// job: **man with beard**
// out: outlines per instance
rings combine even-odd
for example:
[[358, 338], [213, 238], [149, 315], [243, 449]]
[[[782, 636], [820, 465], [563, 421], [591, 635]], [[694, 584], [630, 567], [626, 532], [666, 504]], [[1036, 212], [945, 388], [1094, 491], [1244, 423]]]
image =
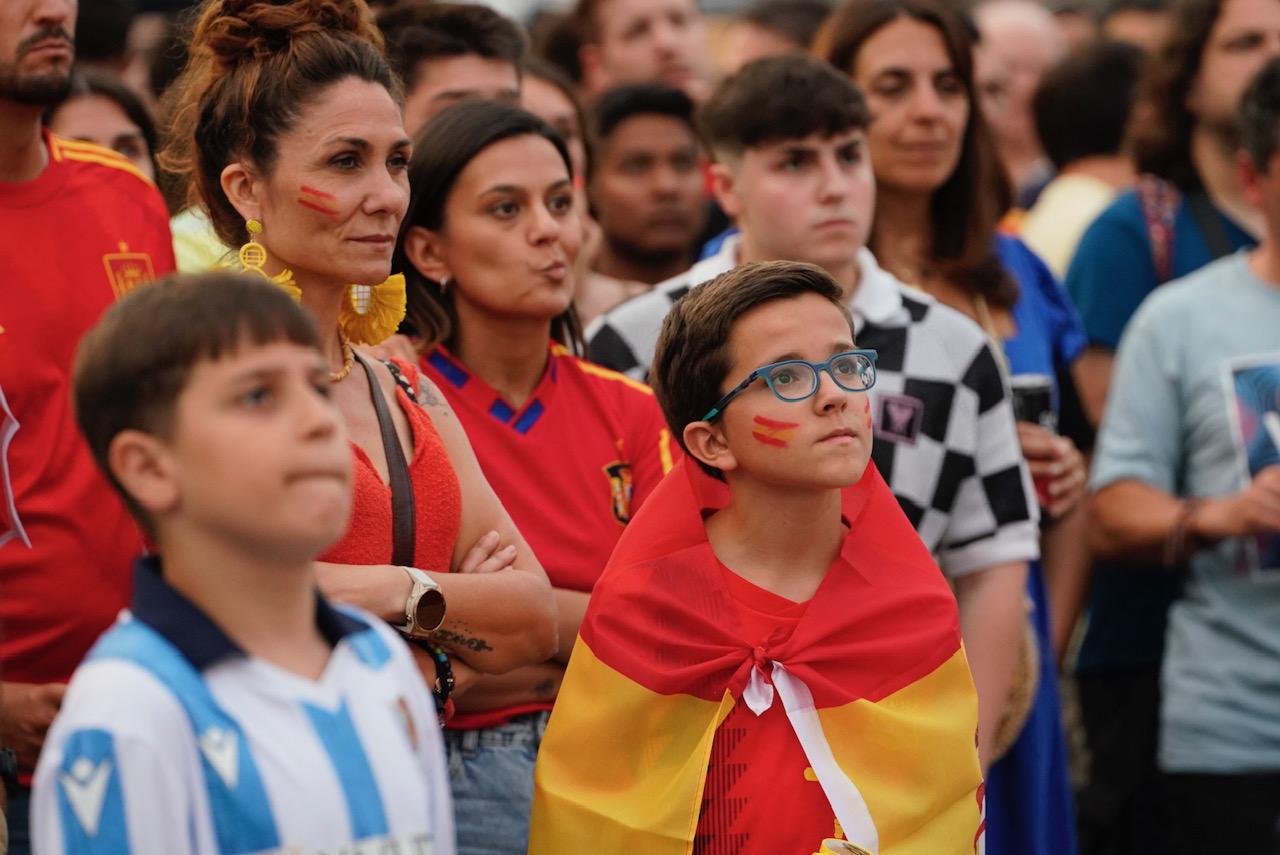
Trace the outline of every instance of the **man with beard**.
[[48, 725], [59, 708], [66, 681], [89, 647], [130, 599], [131, 561], [141, 548], [138, 530], [95, 466], [75, 428], [69, 393], [72, 356], [78, 340], [108, 305], [142, 282], [173, 270], [173, 258], [165, 206], [158, 192], [129, 161], [107, 148], [58, 138], [40, 127], [42, 111], [67, 93], [73, 56], [77, 0], [6, 0], [0, 4], [0, 234], [0, 267], [6, 274], [0, 281], [0, 589], [0, 745], [4, 748], [11, 840], [10, 853], [28, 853], [27, 812], [30, 780]]
[[593, 266], [596, 272], [619, 279], [652, 285], [685, 271], [696, 258], [697, 244], [706, 222], [708, 200], [693, 119], [694, 104], [685, 93], [661, 84], [631, 84], [607, 92], [597, 104], [594, 112], [597, 147], [588, 191], [604, 238]]

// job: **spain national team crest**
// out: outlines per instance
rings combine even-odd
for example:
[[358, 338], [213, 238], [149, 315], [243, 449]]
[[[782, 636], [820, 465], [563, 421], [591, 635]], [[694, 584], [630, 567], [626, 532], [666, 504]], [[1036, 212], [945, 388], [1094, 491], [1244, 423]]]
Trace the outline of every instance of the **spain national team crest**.
[[120, 241], [119, 252], [103, 255], [103, 261], [107, 276], [117, 301], [139, 285], [155, 278], [154, 271], [150, 257], [147, 253], [129, 251], [128, 244]]
[[624, 525], [629, 522], [633, 488], [631, 469], [630, 464], [615, 462], [602, 468], [610, 483], [613, 514], [617, 522]]

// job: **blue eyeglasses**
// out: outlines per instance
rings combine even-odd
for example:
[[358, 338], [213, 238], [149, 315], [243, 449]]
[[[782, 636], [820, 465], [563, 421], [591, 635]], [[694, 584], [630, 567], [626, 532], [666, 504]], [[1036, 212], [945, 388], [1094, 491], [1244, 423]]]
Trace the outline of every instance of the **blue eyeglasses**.
[[711, 421], [723, 412], [728, 403], [745, 390], [758, 378], [764, 379], [774, 395], [781, 400], [791, 402], [803, 401], [817, 393], [820, 383], [820, 372], [826, 370], [838, 387], [850, 392], [867, 391], [873, 387], [876, 379], [877, 350], [854, 350], [840, 353], [821, 363], [813, 363], [803, 360], [788, 360], [766, 365], [756, 369], [745, 379], [720, 399], [703, 417], [703, 421]]

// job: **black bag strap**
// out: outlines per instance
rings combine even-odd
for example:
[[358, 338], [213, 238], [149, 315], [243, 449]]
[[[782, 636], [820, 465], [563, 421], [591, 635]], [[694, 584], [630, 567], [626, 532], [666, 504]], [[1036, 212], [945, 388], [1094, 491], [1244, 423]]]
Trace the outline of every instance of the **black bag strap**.
[[376, 413], [387, 462], [392, 502], [392, 564], [399, 566], [414, 566], [416, 546], [415, 518], [415, 502], [409, 468], [389, 409], [372, 364], [357, 351], [355, 357], [365, 372], [369, 382], [371, 399]]
[[1197, 189], [1186, 196], [1189, 208], [1199, 228], [1214, 259], [1218, 259], [1234, 253], [1235, 248], [1226, 233], [1221, 216], [1203, 189]]

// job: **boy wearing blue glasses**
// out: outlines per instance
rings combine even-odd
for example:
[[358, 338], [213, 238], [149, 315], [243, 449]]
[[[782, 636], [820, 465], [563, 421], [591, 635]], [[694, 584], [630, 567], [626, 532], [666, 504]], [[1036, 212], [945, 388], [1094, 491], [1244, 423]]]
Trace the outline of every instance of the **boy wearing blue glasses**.
[[877, 853], [881, 855], [968, 855], [984, 846], [982, 778], [976, 749], [977, 699], [961, 640], [956, 600], [871, 460], [872, 432], [867, 392], [876, 382], [876, 353], [855, 347], [852, 318], [833, 279], [817, 267], [788, 261], [744, 264], [694, 289], [672, 308], [662, 327], [651, 375], [669, 427], [688, 455], [629, 525], [594, 592], [538, 761], [530, 854], [575, 851], [667, 853]]
[[[871, 456], [908, 518], [955, 589], [981, 707], [980, 750], [987, 764], [1015, 737], [1022, 721], [1010, 700], [1033, 698], [1035, 687], [1016, 681], [1027, 628], [1027, 562], [1039, 556], [1037, 509], [996, 354], [982, 329], [963, 314], [900, 282], [880, 266], [865, 245], [871, 227], [876, 188], [864, 137], [870, 118], [863, 96], [844, 74], [811, 57], [794, 55], [760, 59], [721, 81], [699, 112], [699, 126], [715, 162], [711, 167], [717, 199], [739, 227], [716, 252], [683, 274], [610, 311], [588, 329], [591, 359], [637, 377], [647, 377], [663, 317], [689, 288], [745, 263], [781, 260], [817, 264], [839, 285], [854, 319], [860, 344], [878, 351], [878, 385], [868, 393], [876, 438]], [[1036, 720], [1045, 734], [1058, 726], [1055, 716]]]

